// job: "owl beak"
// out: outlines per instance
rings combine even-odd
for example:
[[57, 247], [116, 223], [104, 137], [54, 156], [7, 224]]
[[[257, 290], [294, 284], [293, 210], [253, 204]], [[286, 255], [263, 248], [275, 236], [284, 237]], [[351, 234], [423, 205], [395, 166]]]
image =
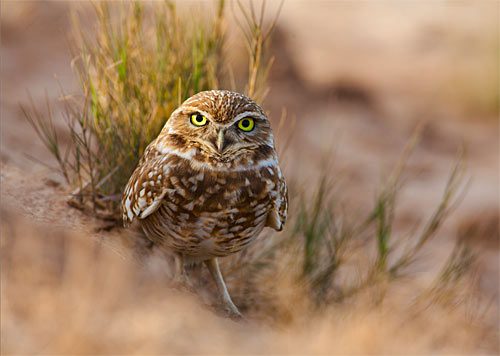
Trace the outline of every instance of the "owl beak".
[[220, 129], [218, 133], [217, 139], [216, 142], [217, 149], [219, 153], [222, 153], [225, 147], [226, 147], [225, 142], [225, 136], [224, 138], [225, 133], [225, 129]]

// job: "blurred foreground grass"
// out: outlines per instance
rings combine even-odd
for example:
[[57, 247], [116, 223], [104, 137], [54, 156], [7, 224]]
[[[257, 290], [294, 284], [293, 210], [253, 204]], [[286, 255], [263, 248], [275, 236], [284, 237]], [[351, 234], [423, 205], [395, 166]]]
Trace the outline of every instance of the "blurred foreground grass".
[[[2, 354], [46, 353], [51, 354], [178, 354], [245, 354], [381, 353], [493, 353], [498, 351], [497, 334], [483, 319], [485, 313], [491, 312], [472, 292], [470, 280], [466, 274], [472, 260], [467, 248], [459, 244], [432, 283], [422, 284], [415, 274], [395, 275], [391, 271], [405, 255], [391, 252], [399, 239], [385, 236], [388, 249], [380, 248], [380, 232], [381, 217], [370, 217], [368, 225], [375, 225], [375, 231], [358, 226], [343, 226], [349, 219], [338, 210], [331, 210], [329, 198], [321, 199], [318, 190], [314, 199], [307, 199], [304, 205], [313, 204], [317, 209], [299, 208], [300, 213], [291, 218], [297, 224], [282, 235], [260, 240], [241, 255], [223, 261], [228, 285], [238, 305], [243, 307], [247, 320], [237, 323], [214, 314], [215, 287], [209, 281], [206, 270], [196, 280], [197, 288], [177, 288], [160, 271], [165, 267], [163, 259], [150, 256], [139, 262], [122, 258], [105, 243], [82, 233], [61, 231], [45, 226], [35, 226], [6, 210], [1, 211], [1, 330]], [[392, 209], [390, 203], [377, 202], [375, 210]], [[412, 252], [421, 239], [414, 238], [406, 241]]]

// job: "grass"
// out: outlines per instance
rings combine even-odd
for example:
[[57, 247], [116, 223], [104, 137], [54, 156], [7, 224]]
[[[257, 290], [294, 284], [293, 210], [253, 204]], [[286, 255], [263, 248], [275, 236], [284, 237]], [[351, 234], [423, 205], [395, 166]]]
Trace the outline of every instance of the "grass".
[[[414, 354], [447, 353], [495, 353], [498, 349], [490, 329], [478, 323], [465, 323], [460, 306], [449, 307], [450, 301], [441, 298], [439, 303], [414, 307], [407, 299], [399, 300], [396, 293], [387, 293], [383, 303], [373, 306], [371, 295], [344, 303], [336, 303], [312, 311], [308, 306], [308, 294], [290, 293], [290, 285], [283, 279], [279, 270], [273, 269], [271, 277], [244, 296], [254, 303], [248, 312], [249, 322], [238, 323], [219, 317], [200, 303], [199, 291], [195, 294], [177, 291], [165, 282], [163, 275], [139, 267], [131, 261], [122, 258], [106, 246], [84, 235], [50, 229], [16, 217], [11, 211], [6, 210], [1, 213], [2, 252], [1, 269], [2, 285], [1, 292], [2, 331], [1, 336], [2, 354], [28, 354], [39, 353], [64, 354], [327, 354], [410, 353]], [[272, 291], [273, 308], [262, 298], [268, 290]], [[414, 294], [419, 290], [410, 283], [403, 285]], [[294, 271], [293, 266], [287, 262], [283, 266], [289, 273]], [[269, 326], [268, 319], [280, 322], [280, 327]], [[234, 282], [229, 286], [233, 290], [240, 282]], [[444, 291], [440, 296], [450, 296], [450, 291]]]
[[[391, 173], [385, 180], [375, 198], [370, 212], [366, 215], [343, 209], [341, 187], [337, 187], [332, 178], [330, 166], [326, 164], [323, 173], [313, 185], [315, 191], [309, 194], [299, 193], [292, 186], [292, 197], [296, 204], [289, 215], [288, 227], [283, 236], [259, 246], [242, 261], [236, 263], [239, 267], [227, 268], [238, 275], [237, 280], [251, 281], [267, 271], [274, 278], [280, 269], [291, 276], [306, 299], [312, 302], [310, 312], [321, 311], [333, 305], [347, 305], [363, 295], [378, 304], [387, 299], [389, 292], [402, 281], [410, 279], [415, 270], [415, 265], [423, 258], [425, 250], [432, 249], [432, 242], [449, 215], [460, 202], [466, 190], [464, 179], [465, 170], [463, 152], [459, 152], [456, 162], [452, 167], [440, 201], [424, 222], [407, 232], [393, 231], [398, 216], [397, 199], [404, 186], [405, 166], [419, 140], [421, 127], [412, 136]], [[454, 301], [465, 293], [460, 288], [475, 262], [476, 257], [471, 248], [463, 239], [459, 239], [440, 272], [435, 273], [433, 282], [419, 292], [415, 291], [411, 302], [431, 304], [444, 296]], [[248, 295], [241, 295], [243, 301]], [[254, 282], [255, 287], [262, 282]]]

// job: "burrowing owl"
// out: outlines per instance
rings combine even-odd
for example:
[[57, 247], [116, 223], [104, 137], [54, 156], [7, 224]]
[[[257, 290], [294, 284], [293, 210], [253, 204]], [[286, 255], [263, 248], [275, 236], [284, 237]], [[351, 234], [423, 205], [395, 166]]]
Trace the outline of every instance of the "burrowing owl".
[[178, 272], [183, 273], [184, 261], [205, 262], [213, 277], [228, 311], [239, 315], [239, 311], [232, 302], [219, 269], [217, 258], [238, 252], [250, 243], [267, 225], [279, 231], [284, 227], [287, 211], [287, 187], [280, 168], [269, 121], [261, 108], [249, 98], [239, 93], [221, 90], [213, 90], [198, 93], [185, 101], [179, 108], [174, 111], [158, 136], [146, 149], [125, 189], [122, 201], [123, 217], [126, 226], [137, 217], [147, 237], [158, 245], [175, 252], [178, 257]]

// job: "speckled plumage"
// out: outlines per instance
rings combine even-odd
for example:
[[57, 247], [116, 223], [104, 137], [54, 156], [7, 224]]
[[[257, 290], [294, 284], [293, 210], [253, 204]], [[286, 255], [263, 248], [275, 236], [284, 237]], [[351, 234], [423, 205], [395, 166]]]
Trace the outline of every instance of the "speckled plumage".
[[[286, 220], [287, 204], [287, 191], [286, 184], [280, 169], [274, 145], [274, 140], [269, 121], [260, 107], [244, 95], [228, 91], [214, 90], [199, 93], [188, 99], [172, 114], [159, 135], [147, 148], [125, 189], [122, 202], [124, 224], [129, 224], [135, 219], [139, 220], [147, 237], [160, 246], [170, 249], [187, 259], [202, 261], [235, 253], [255, 239], [266, 225], [281, 231]], [[237, 127], [238, 121], [248, 117], [254, 119], [255, 127], [251, 132], [244, 132]], [[198, 127], [189, 122], [192, 114], [201, 114], [209, 120], [205, 126]]]

